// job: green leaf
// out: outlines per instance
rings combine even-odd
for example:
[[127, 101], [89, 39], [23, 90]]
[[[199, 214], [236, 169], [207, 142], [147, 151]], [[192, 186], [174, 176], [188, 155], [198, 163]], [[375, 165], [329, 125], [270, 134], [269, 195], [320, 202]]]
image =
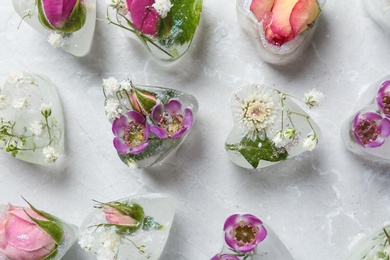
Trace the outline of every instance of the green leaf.
[[145, 216], [145, 217], [142, 229], [147, 231], [152, 230], [161, 230], [165, 227], [164, 226], [157, 222], [154, 218], [149, 216]]
[[157, 36], [159, 39], [160, 44], [169, 48], [173, 45], [182, 45], [186, 43], [191, 41], [194, 35], [200, 20], [202, 9], [202, 4], [203, 0], [170, 0], [173, 5], [165, 18], [161, 19], [158, 26], [158, 32]]
[[284, 160], [288, 157], [288, 153], [285, 148], [281, 147], [282, 148], [277, 148], [272, 141], [265, 136], [264, 140], [261, 139], [259, 135], [256, 135], [255, 141], [248, 136], [245, 136], [240, 143], [236, 144], [227, 144], [226, 147], [227, 150], [235, 150], [239, 152], [251, 165], [255, 169], [257, 168], [261, 160], [273, 162], [277, 162], [283, 160]]
[[33, 222], [37, 224], [37, 226], [47, 233], [55, 242], [58, 246], [60, 244], [63, 238], [63, 234], [62, 225], [60, 221], [55, 217], [50, 214], [43, 211], [36, 209], [33, 205], [23, 198], [34, 212], [48, 220], [40, 220], [35, 218], [31, 216], [25, 211], [25, 212]]
[[79, 0], [78, 0], [75, 5], [70, 16], [69, 17], [64, 26], [60, 31], [67, 33], [71, 33], [75, 32], [79, 30], [84, 26], [86, 19], [87, 12], [86, 9], [85, 5]]
[[54, 250], [48, 255], [41, 260], [50, 260], [55, 259], [55, 257], [58, 253], [58, 246], [56, 246]]

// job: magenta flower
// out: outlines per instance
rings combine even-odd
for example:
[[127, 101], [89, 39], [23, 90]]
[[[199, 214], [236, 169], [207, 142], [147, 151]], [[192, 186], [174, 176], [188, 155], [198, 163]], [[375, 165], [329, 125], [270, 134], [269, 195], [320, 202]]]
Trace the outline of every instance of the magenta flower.
[[151, 118], [155, 126], [151, 126], [151, 131], [155, 134], [160, 138], [180, 138], [191, 126], [193, 121], [193, 117], [191, 109], [186, 108], [184, 111], [184, 117], [181, 112], [182, 106], [180, 102], [176, 100], [171, 100], [164, 106], [163, 104], [159, 104], [154, 107], [151, 114]]
[[209, 260], [241, 260], [236, 256], [235, 256], [228, 254], [218, 254], [216, 255]]
[[390, 80], [386, 80], [388, 81], [383, 82], [378, 92], [377, 97], [377, 103], [382, 112], [387, 116], [385, 117], [390, 117]]
[[38, 0], [39, 19], [42, 24], [49, 29], [54, 30], [58, 30], [69, 33], [74, 32], [78, 30], [84, 25], [86, 18], [86, 9], [84, 5], [84, 0]]
[[246, 253], [253, 251], [261, 241], [263, 241], [267, 235], [267, 232], [260, 219], [250, 214], [246, 214], [242, 215], [240, 214], [236, 214], [229, 217], [224, 224], [225, 238], [226, 243], [234, 250], [239, 252]]
[[353, 132], [356, 140], [361, 146], [366, 147], [370, 147], [372, 148], [381, 146], [385, 141], [385, 140], [390, 134], [390, 121], [386, 118], [384, 118], [379, 114], [372, 112], [367, 112], [363, 114], [359, 113], [355, 116], [353, 123]]
[[112, 125], [112, 130], [115, 136], [116, 136], [113, 141], [115, 147], [119, 153], [124, 154], [138, 154], [142, 152], [148, 145], [148, 139], [150, 134], [150, 130], [149, 125], [146, 121], [145, 117], [137, 111], [130, 111], [120, 117], [115, 119]]
[[157, 34], [157, 29], [160, 17], [158, 13], [152, 6], [155, 1], [153, 0], [127, 0], [127, 4], [130, 15], [131, 20], [135, 27], [142, 33], [154, 36]]

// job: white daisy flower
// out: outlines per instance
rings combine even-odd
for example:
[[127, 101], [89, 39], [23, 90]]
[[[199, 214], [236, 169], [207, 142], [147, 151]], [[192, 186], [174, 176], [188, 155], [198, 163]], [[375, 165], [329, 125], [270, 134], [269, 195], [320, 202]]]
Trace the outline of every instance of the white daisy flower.
[[52, 147], [50, 146], [46, 146], [48, 147], [44, 147], [42, 151], [45, 158], [45, 162], [49, 163], [53, 163], [58, 159], [59, 155], [57, 151]]
[[107, 78], [109, 79], [103, 79], [103, 87], [106, 94], [106, 95], [111, 96], [115, 96], [116, 92], [118, 91], [120, 86], [118, 82], [115, 78], [111, 77]]
[[172, 6], [173, 6], [170, 1], [171, 0], [156, 0], [154, 4], [152, 6], [157, 12], [161, 17], [161, 18], [165, 18], [169, 12]]
[[114, 120], [115, 118], [119, 118], [121, 115], [122, 110], [121, 107], [120, 102], [116, 99], [111, 98], [107, 100], [105, 106], [105, 111], [108, 119], [110, 120]]
[[303, 142], [303, 146], [306, 150], [310, 151], [314, 150], [318, 142], [318, 138], [314, 135], [309, 135], [306, 139], [305, 138]]
[[319, 106], [324, 97], [323, 93], [313, 88], [312, 90], [308, 91], [304, 94], [306, 104], [311, 108], [315, 108]]

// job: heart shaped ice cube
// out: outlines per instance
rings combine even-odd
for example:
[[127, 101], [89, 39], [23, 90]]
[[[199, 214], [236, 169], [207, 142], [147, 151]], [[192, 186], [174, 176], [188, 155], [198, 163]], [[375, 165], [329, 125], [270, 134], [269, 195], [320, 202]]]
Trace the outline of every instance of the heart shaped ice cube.
[[150, 53], [158, 59], [166, 61], [173, 61], [181, 57], [189, 49], [200, 21], [202, 9], [203, 0], [134, 0], [127, 0], [127, 4], [112, 1], [107, 4], [107, 8], [113, 10], [111, 15], [107, 17], [108, 22], [122, 28], [127, 35], [143, 44]]
[[[298, 155], [307, 150], [313, 150], [321, 137], [321, 133], [319, 128], [311, 119], [291, 98], [291, 96], [277, 90], [262, 85], [253, 84], [246, 85], [234, 92], [230, 100], [230, 104], [235, 121], [232, 129], [227, 138], [225, 147], [231, 160], [239, 166], [250, 169], [257, 169], [266, 167], [277, 163], [281, 161]], [[305, 103], [311, 106], [315, 106], [317, 101], [322, 98], [322, 93], [314, 90], [305, 94], [306, 98]]]
[[95, 207], [97, 209], [87, 216], [82, 225], [79, 241], [80, 246], [85, 250], [93, 253], [102, 259], [102, 255], [107, 257], [103, 259], [129, 259], [139, 260], [147, 259], [154, 260], [158, 259], [161, 254], [168, 239], [174, 216], [175, 207], [173, 198], [168, 195], [157, 193], [137, 195], [119, 200], [106, 203], [98, 203]]
[[160, 161], [177, 148], [183, 141], [186, 137], [193, 123], [193, 119], [198, 109], [198, 103], [194, 96], [176, 90], [151, 86], [134, 86], [131, 81], [125, 80], [120, 83], [114, 78], [104, 79], [103, 88], [106, 99], [105, 102], [105, 111], [108, 118], [112, 124], [112, 130], [115, 137], [113, 141], [115, 147], [121, 160], [127, 165], [132, 168], [141, 168], [150, 166]]
[[0, 92], [0, 148], [17, 158], [24, 161], [40, 164], [50, 164], [55, 162], [58, 157], [62, 154], [64, 147], [64, 122], [61, 104], [55, 86], [48, 80], [38, 75], [21, 72], [15, 72], [9, 75]]
[[390, 76], [388, 76], [378, 82], [371, 85], [360, 95], [356, 112], [344, 122], [341, 131], [342, 139], [349, 150], [357, 154], [385, 159], [390, 159], [389, 148], [390, 150], [390, 140], [388, 140], [390, 135]]
[[256, 40], [262, 59], [267, 62], [274, 64], [285, 64], [290, 62], [297, 58], [304, 50], [309, 43], [317, 24], [317, 20], [325, 3], [325, 0], [267, 0], [237, 0], [237, 10], [238, 20], [242, 28], [248, 33], [252, 40]]
[[59, 47], [68, 52], [76, 56], [84, 56], [89, 53], [91, 46], [95, 27], [96, 15], [96, 0], [62, 0], [58, 1], [28, 0], [12, 0], [13, 4], [15, 10], [22, 19], [41, 34], [48, 38], [49, 43], [54, 47]]
[[270, 227], [265, 224], [255, 216], [250, 214], [234, 214], [227, 218], [224, 225], [224, 231], [223, 235], [224, 239], [223, 247], [220, 253], [211, 258], [211, 260], [253, 260], [257, 259], [266, 260], [282, 259], [287, 260], [293, 260], [293, 258], [287, 249], [281, 241], [271, 229]]

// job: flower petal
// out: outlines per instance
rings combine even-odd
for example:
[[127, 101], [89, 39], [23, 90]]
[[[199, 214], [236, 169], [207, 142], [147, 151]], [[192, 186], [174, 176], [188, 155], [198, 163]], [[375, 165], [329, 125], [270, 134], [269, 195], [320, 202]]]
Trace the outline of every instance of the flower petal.
[[186, 128], [190, 128], [192, 126], [193, 120], [193, 115], [191, 110], [187, 108], [185, 110], [185, 114], [183, 124]]
[[373, 121], [380, 120], [382, 119], [382, 116], [377, 113], [373, 112], [367, 112], [363, 114], [362, 117], [363, 118], [370, 120], [375, 120]]
[[181, 130], [170, 136], [170, 138], [174, 139], [179, 138], [189, 129], [185, 127], [186, 128], [182, 128]]
[[154, 126], [150, 126], [150, 130], [157, 136], [162, 139], [167, 138], [168, 136], [168, 134], [166, 130], [160, 127]]
[[126, 116], [122, 116], [120, 117], [115, 119], [112, 124], [112, 131], [115, 136], [123, 136], [126, 130], [127, 125], [129, 121], [127, 117]]
[[130, 154], [138, 154], [142, 152], [144, 150], [145, 150], [148, 145], [148, 143], [146, 142], [134, 148], [130, 151]]
[[73, 10], [77, 1], [78, 0], [43, 0], [43, 7], [44, 5], [45, 14], [48, 20], [52, 26], [58, 29], [61, 29], [65, 24]]
[[128, 144], [124, 143], [125, 142], [121, 139], [117, 137], [116, 136], [113, 140], [113, 142], [114, 146], [119, 153], [124, 154], [128, 154], [130, 151], [130, 146]]
[[131, 121], [133, 121], [137, 123], [143, 124], [145, 121], [145, 117], [140, 113], [134, 110], [131, 110], [126, 113], [128, 117]]
[[171, 114], [173, 113], [177, 113], [181, 111], [181, 107], [182, 107], [181, 103], [177, 100], [170, 100], [165, 106], [165, 110], [171, 113]]
[[159, 122], [162, 117], [164, 110], [163, 104], [159, 104], [155, 106], [152, 110], [151, 117], [152, 121], [156, 124]]
[[145, 34], [156, 35], [157, 31], [157, 27], [159, 20], [159, 16], [156, 10], [150, 7], [154, 4], [154, 0], [127, 0], [127, 4], [131, 17], [131, 19], [135, 27], [140, 31]]
[[383, 138], [387, 138], [390, 134], [390, 121], [386, 118], [384, 118], [379, 125], [380, 135]]

